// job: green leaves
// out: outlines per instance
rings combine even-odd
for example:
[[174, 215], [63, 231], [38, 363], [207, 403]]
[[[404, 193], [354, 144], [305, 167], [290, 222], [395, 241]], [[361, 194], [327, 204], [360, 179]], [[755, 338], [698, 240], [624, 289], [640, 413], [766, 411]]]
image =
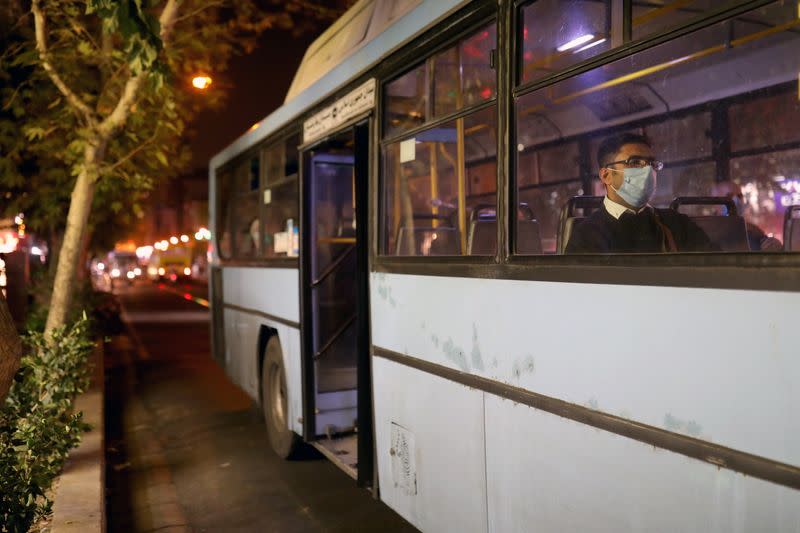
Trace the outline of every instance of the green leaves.
[[102, 20], [103, 31], [109, 34], [118, 34], [122, 37], [127, 61], [132, 72], [136, 75], [149, 71], [155, 66], [162, 48], [162, 43], [160, 37], [160, 26], [157, 18], [153, 16], [151, 6], [142, 0], [88, 0], [86, 13], [98, 15]]
[[82, 421], [82, 413], [72, 414], [74, 398], [88, 387], [89, 371], [86, 363], [93, 346], [88, 334], [88, 321], [84, 318], [71, 327], [59, 329], [48, 343], [40, 333], [29, 333], [26, 339], [29, 351], [23, 358], [16, 379], [0, 412], [0, 532], [24, 533], [36, 519], [50, 511], [51, 503], [44, 495], [61, 469], [70, 449], [79, 444], [80, 434], [89, 427]]

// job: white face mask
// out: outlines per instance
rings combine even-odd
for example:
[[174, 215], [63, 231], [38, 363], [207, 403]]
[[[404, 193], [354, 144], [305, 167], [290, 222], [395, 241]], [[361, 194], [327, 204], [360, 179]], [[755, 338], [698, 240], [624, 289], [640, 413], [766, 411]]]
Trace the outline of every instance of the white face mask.
[[[625, 168], [623, 171], [623, 182], [618, 189], [611, 185], [611, 187], [622, 199], [630, 205], [636, 208], [642, 207], [649, 201], [656, 189], [656, 173], [650, 165], [639, 168]], [[620, 172], [616, 169], [609, 169], [613, 171]]]

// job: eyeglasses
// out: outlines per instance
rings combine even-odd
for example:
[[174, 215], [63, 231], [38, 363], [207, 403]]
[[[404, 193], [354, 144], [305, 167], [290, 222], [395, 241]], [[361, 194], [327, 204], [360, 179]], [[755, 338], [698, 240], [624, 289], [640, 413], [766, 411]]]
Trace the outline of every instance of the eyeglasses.
[[606, 167], [617, 164], [623, 164], [628, 168], [642, 168], [646, 166], [651, 166], [656, 171], [662, 170], [664, 166], [663, 162], [655, 159], [640, 157], [642, 156], [632, 156], [625, 160], [612, 162], [607, 164]]

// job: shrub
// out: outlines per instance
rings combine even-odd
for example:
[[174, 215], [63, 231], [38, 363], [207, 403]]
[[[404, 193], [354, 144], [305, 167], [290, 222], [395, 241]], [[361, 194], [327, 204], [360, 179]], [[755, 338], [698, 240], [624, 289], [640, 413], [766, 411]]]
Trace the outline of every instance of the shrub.
[[51, 341], [47, 343], [41, 333], [33, 332], [25, 337], [26, 351], [12, 387], [0, 412], [0, 531], [9, 533], [26, 532], [33, 522], [50, 511], [52, 503], [45, 494], [62, 468], [69, 451], [79, 443], [81, 432], [89, 428], [82, 420], [82, 413], [73, 413], [74, 398], [88, 388], [90, 373], [86, 359], [94, 347], [89, 337], [88, 320], [85, 315], [70, 327], [60, 329], [53, 333]]

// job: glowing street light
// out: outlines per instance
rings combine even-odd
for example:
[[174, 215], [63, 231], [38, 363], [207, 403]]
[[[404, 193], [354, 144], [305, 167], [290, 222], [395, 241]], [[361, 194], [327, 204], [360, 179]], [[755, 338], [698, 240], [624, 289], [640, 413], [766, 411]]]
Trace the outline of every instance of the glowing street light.
[[184, 234], [180, 236], [180, 241], [184, 243], [186, 243], [190, 240], [189, 239], [188, 235]]
[[174, 245], [178, 245], [177, 244], [179, 241], [177, 237], [176, 236], [172, 236], [171, 238], [170, 236], [169, 242]]
[[192, 84], [196, 89], [201, 90], [205, 90], [211, 85], [213, 80], [209, 76], [201, 75], [202, 76], [197, 76], [192, 79]]

